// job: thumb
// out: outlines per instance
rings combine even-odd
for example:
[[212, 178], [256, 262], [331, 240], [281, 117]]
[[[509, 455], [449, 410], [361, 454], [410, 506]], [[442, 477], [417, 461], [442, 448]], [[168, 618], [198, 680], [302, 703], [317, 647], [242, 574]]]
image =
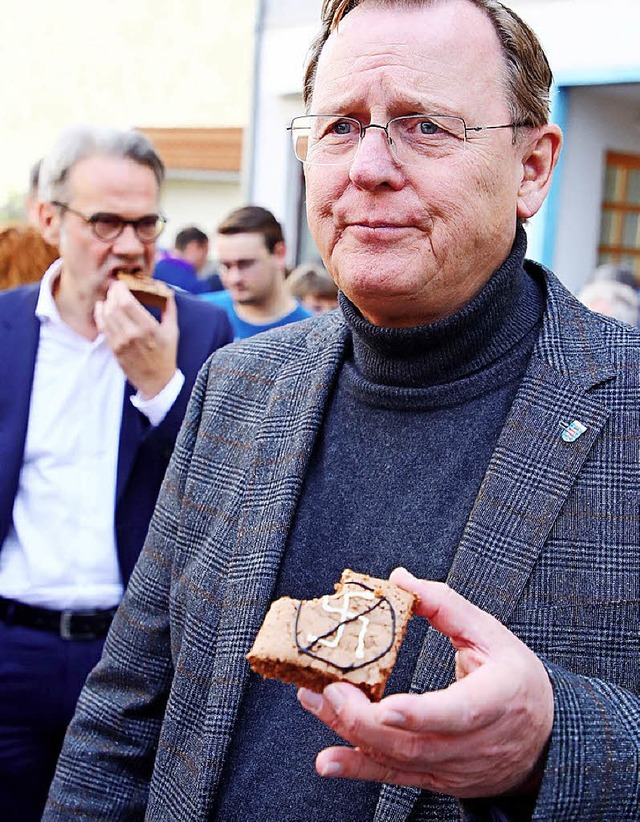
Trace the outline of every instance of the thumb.
[[390, 581], [402, 588], [417, 595], [418, 602], [415, 610], [417, 614], [426, 617], [432, 626], [450, 639], [456, 650], [474, 649], [483, 654], [493, 654], [509, 643], [513, 636], [510, 631], [495, 618], [470, 602], [444, 583], [419, 579], [403, 568], [396, 568], [390, 576]]
[[177, 324], [177, 309], [173, 289], [171, 293], [167, 295], [166, 303], [161, 315], [161, 324]]
[[98, 299], [94, 306], [94, 321], [99, 332], [102, 333], [104, 330], [104, 301]]

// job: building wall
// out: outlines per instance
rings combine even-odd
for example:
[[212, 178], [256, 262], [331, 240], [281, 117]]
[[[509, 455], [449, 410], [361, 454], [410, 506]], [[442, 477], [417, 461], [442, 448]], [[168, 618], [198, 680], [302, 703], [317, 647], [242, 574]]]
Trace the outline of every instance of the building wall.
[[[59, 0], [54, 4], [43, 0], [12, 1], [0, 55], [2, 130], [2, 151], [0, 155], [0, 208], [10, 196], [26, 190], [29, 167], [49, 149], [58, 132], [64, 127], [84, 120], [122, 127], [184, 127], [245, 126], [249, 118], [253, 64], [255, 0], [165, 0], [160, 4], [152, 0]], [[231, 197], [234, 203], [241, 194], [240, 178]], [[220, 197], [231, 192], [227, 182], [219, 190]], [[188, 218], [187, 210], [176, 218]]]

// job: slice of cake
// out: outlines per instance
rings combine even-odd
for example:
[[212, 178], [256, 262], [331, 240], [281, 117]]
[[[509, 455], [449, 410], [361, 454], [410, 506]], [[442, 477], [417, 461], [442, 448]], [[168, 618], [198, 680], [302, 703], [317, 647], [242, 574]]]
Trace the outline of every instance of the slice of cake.
[[284, 597], [273, 602], [247, 656], [251, 669], [263, 676], [276, 679], [319, 692], [328, 684], [345, 680], [362, 689], [375, 702], [380, 699], [392, 670], [416, 601], [415, 595], [405, 591], [387, 580], [378, 579], [346, 569], [335, 587], [335, 592], [314, 600], [302, 601]]
[[168, 296], [171, 294], [171, 289], [163, 282], [152, 278], [139, 276], [131, 274], [119, 273], [116, 278], [125, 284], [135, 298], [144, 305], [162, 310], [165, 308]]

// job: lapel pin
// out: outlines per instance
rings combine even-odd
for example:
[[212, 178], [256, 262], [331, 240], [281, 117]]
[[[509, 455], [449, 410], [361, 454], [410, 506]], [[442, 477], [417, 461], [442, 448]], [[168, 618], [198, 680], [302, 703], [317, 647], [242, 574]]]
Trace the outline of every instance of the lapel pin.
[[575, 420], [565, 427], [561, 435], [562, 440], [569, 443], [576, 441], [588, 428], [578, 420]]

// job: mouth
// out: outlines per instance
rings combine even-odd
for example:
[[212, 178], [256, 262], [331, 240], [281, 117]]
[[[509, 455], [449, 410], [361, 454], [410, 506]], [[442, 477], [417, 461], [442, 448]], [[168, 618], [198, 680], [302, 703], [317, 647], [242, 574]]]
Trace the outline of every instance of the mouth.
[[110, 279], [116, 280], [121, 275], [126, 275], [136, 277], [141, 277], [145, 276], [142, 266], [136, 265], [120, 265], [113, 267], [110, 271]]
[[357, 222], [351, 221], [345, 225], [343, 230], [347, 235], [351, 235], [357, 239], [368, 242], [392, 242], [397, 241], [410, 234], [415, 233], [415, 226], [406, 224], [372, 221], [367, 221]]

